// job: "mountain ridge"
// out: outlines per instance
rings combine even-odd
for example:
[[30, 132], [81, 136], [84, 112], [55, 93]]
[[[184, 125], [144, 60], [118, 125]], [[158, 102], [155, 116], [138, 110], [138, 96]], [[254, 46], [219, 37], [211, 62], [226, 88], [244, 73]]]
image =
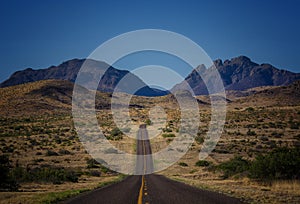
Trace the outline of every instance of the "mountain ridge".
[[[285, 70], [276, 68], [270, 64], [262, 63], [264, 64], [258, 64], [251, 61], [249, 57], [244, 56], [240, 56], [230, 59], [232, 60], [225, 60], [224, 62], [220, 59], [215, 60], [214, 63], [215, 68], [219, 71], [220, 77], [222, 78], [225, 90], [236, 90], [241, 91], [246, 90], [252, 88], [264, 86], [285, 86], [290, 84], [300, 79], [300, 73], [295, 73]], [[198, 73], [199, 72], [205, 76], [209, 76], [212, 72], [212, 68], [203, 68], [204, 65], [200, 65], [189, 74], [185, 79], [185, 80], [190, 86], [196, 95], [207, 95], [208, 91], [204, 82]], [[186, 83], [181, 82], [173, 87], [172, 91], [183, 89], [186, 87]]]
[[[119, 70], [103, 62], [89, 59], [73, 59], [64, 62], [57, 66], [51, 66], [45, 69], [39, 69], [35, 70], [30, 68], [13, 73], [10, 78], [1, 83], [0, 82], [0, 87], [5, 87], [42, 80], [54, 79], [75, 82], [78, 73], [83, 63], [87, 63], [89, 66], [97, 68], [108, 67], [99, 84], [97, 90], [107, 92], [113, 92], [117, 85], [125, 75], [129, 76], [130, 78], [127, 83], [121, 84], [124, 89], [137, 85], [142, 88], [135, 93], [136, 95], [145, 96], [160, 96], [168, 94], [170, 92], [157, 89], [151, 88], [144, 83], [141, 79], [130, 72], [126, 70]], [[294, 73], [290, 71], [279, 69], [267, 63], [259, 64], [254, 62], [249, 58], [245, 56], [240, 56], [231, 59], [223, 61], [220, 59], [215, 60], [214, 64], [222, 78], [225, 90], [234, 90], [241, 91], [256, 87], [267, 86], [283, 86], [288, 85], [300, 79], [300, 73]], [[208, 93], [206, 86], [198, 72], [209, 75], [211, 71], [211, 68], [206, 68], [202, 65], [198, 65], [185, 79], [185, 81], [175, 85], [171, 90], [174, 91], [184, 89], [186, 88], [186, 81], [188, 83], [196, 95], [207, 95]], [[122, 92], [127, 90], [117, 90]]]
[[122, 85], [124, 86], [125, 90], [118, 90], [126, 92], [126, 87], [127, 88], [136, 87], [142, 87], [141, 89], [137, 90], [136, 95], [145, 96], [158, 96], [165, 95], [170, 92], [151, 88], [145, 84], [142, 80], [135, 75], [130, 72], [126, 70], [120, 70], [113, 67], [103, 62], [90, 59], [73, 59], [64, 62], [57, 66], [51, 66], [45, 69], [39, 69], [35, 70], [31, 68], [29, 68], [13, 73], [10, 78], [1, 83], [0, 84], [0, 88], [12, 86], [26, 83], [31, 82], [54, 79], [59, 80], [66, 80], [74, 83], [76, 79], [78, 73], [84, 62], [86, 67], [87, 66], [92, 69], [97, 69], [101, 71], [107, 68], [106, 72], [101, 74], [103, 75], [97, 88], [97, 90], [105, 92], [113, 92], [115, 88], [122, 78], [126, 75], [130, 80], [125, 81]]

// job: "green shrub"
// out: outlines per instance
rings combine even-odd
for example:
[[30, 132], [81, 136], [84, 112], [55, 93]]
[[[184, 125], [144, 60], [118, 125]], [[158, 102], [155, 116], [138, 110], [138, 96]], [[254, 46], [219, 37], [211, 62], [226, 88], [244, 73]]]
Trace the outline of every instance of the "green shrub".
[[278, 148], [269, 153], [265, 155], [261, 155], [257, 156], [255, 160], [252, 163], [250, 170], [250, 177], [258, 179], [266, 180], [279, 179], [300, 179], [300, 148]]
[[206, 167], [210, 165], [210, 162], [209, 162], [205, 160], [200, 160], [196, 162], [195, 165], [196, 166]]
[[113, 171], [106, 167], [102, 165], [100, 166], [101, 172], [106, 173], [112, 173]]
[[111, 136], [115, 137], [121, 135], [122, 133], [119, 128], [113, 128], [113, 129], [110, 134]]
[[31, 169], [27, 168], [19, 167], [19, 166], [11, 170], [11, 172], [12, 176], [19, 182], [51, 182], [55, 184], [60, 184], [66, 181], [74, 182], [78, 182], [78, 177], [79, 179], [80, 174], [74, 171], [62, 168], [46, 167], [39, 168], [39, 167]]
[[187, 167], [189, 165], [184, 162], [180, 162], [179, 164], [180, 166]]
[[285, 134], [277, 132], [275, 131], [276, 132], [272, 132], [271, 135], [277, 138], [280, 138]]
[[99, 163], [94, 159], [88, 159], [86, 160], [87, 166], [87, 168], [99, 168]]
[[250, 162], [247, 160], [246, 160], [239, 156], [235, 156], [235, 157], [226, 162], [220, 164], [216, 167], [225, 173], [224, 174], [224, 178], [226, 178], [232, 176], [236, 174], [239, 174], [245, 172], [250, 169], [249, 168]]
[[101, 176], [101, 172], [96, 170], [91, 170], [93, 171], [88, 172], [88, 175], [96, 177], [100, 177]]
[[254, 108], [252, 107], [247, 107], [249, 108], [244, 109], [249, 112], [253, 112], [254, 110]]
[[0, 190], [5, 190], [14, 191], [18, 190], [19, 185], [15, 179], [10, 173], [11, 167], [9, 159], [10, 158], [6, 155], [0, 155]]
[[162, 128], [163, 132], [172, 132], [172, 129], [168, 128], [163, 128], [163, 130]]
[[250, 131], [252, 130], [248, 129], [247, 134], [249, 136], [255, 136], [256, 134], [256, 132], [254, 131]]
[[202, 144], [204, 142], [204, 138], [202, 136], [198, 135], [195, 137], [195, 141], [199, 144]]
[[175, 137], [175, 134], [171, 133], [167, 134], [166, 133], [161, 135], [165, 138]]
[[123, 134], [121, 130], [119, 128], [115, 127], [115, 129], [114, 127], [110, 133], [110, 136], [107, 137], [107, 139], [112, 140], [119, 140], [123, 138], [123, 136], [122, 138]]
[[51, 150], [47, 150], [46, 155], [47, 156], [58, 156], [58, 152], [57, 154], [56, 152]]
[[149, 119], [148, 119], [145, 121], [146, 125], [150, 126], [152, 123], [153, 122]]

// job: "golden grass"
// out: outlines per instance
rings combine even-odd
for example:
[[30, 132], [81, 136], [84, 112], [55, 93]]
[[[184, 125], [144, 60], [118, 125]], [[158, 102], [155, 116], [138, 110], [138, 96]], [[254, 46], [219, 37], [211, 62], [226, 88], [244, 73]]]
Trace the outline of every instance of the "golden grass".
[[288, 193], [286, 194], [291, 194], [300, 196], [300, 180], [281, 180], [277, 181], [273, 181], [271, 184], [271, 189], [274, 191], [283, 192], [281, 191]]

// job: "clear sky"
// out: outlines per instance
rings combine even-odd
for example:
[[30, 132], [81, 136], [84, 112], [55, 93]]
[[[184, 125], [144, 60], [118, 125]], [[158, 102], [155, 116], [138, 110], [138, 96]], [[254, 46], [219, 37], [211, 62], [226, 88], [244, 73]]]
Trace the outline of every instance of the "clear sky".
[[0, 81], [4, 80], [15, 71], [29, 67], [36, 68], [45, 68], [51, 65], [57, 65], [64, 61], [74, 58], [85, 58], [97, 47], [105, 41], [115, 36], [132, 30], [150, 28], [162, 29], [177, 32], [186, 36], [200, 45], [209, 55], [213, 59], [219, 58], [226, 59], [241, 55], [246, 55], [256, 62], [261, 63], [270, 63], [279, 68], [286, 69], [296, 72], [300, 72], [300, 1], [294, 0], [277, 1], [257, 0], [239, 0], [233, 1], [221, 0], [217, 1], [211, 0], [204, 1], [198, 0], [193, 1], [185, 0], [178, 1], [172, 0], [168, 1], [160, 0], [119, 1], [113, 0], [104, 1], [48, 0], [28, 0], [24, 1], [2, 0], [0, 4]]

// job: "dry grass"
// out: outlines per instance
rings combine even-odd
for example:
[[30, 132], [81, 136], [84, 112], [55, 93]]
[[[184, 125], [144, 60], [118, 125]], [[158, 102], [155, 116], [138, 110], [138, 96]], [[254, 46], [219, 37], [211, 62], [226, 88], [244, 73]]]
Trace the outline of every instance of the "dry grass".
[[[23, 166], [38, 167], [44, 165], [50, 165], [56, 167], [65, 167], [88, 172], [86, 161], [89, 157], [76, 135], [71, 115], [71, 98], [65, 97], [72, 93], [61, 95], [56, 91], [52, 97], [44, 96], [38, 91], [51, 86], [70, 88], [71, 84], [60, 81], [49, 80], [0, 89], [0, 110], [1, 114], [0, 121], [0, 148], [3, 154], [8, 154], [14, 166], [17, 162]], [[284, 97], [281, 93], [277, 99], [274, 95], [269, 96], [265, 94], [247, 97], [236, 98], [233, 93], [227, 107], [227, 116], [224, 131], [215, 149], [206, 160], [214, 164], [219, 164], [231, 158], [235, 155], [240, 155], [250, 160], [254, 159], [257, 154], [268, 152], [277, 147], [284, 146], [291, 147], [300, 145], [300, 131], [291, 127], [291, 122], [300, 122], [300, 112], [299, 99]], [[259, 203], [300, 203], [299, 186], [299, 181], [276, 181], [270, 185], [254, 182], [246, 178], [226, 179], [220, 179], [221, 173], [209, 171], [206, 167], [196, 167], [195, 164], [198, 160], [198, 155], [202, 144], [195, 142], [187, 154], [176, 164], [160, 173], [199, 187], [206, 188], [242, 198], [248, 202]], [[30, 183], [22, 185], [23, 192], [12, 193], [0, 192], [0, 203], [25, 203], [37, 195], [59, 191], [92, 189], [105, 179], [115, 179], [104, 174], [100, 177], [88, 177], [82, 176], [79, 183], [66, 183], [59, 185]], [[167, 114], [166, 128], [169, 134], [177, 134], [180, 115], [176, 101], [169, 96], [150, 98], [133, 96], [131, 102], [130, 114], [133, 124], [137, 127], [149, 118], [149, 110], [155, 106], [162, 106]], [[116, 127], [112, 119], [111, 111], [106, 107], [97, 111], [98, 122], [105, 135], [109, 136], [112, 129]], [[206, 134], [210, 120], [210, 104], [199, 104], [201, 121], [198, 138], [204, 138]], [[121, 140], [110, 140], [114, 146], [129, 153], [135, 153], [135, 140], [124, 136]], [[159, 151], [167, 146], [171, 139], [162, 137], [163, 131], [159, 135], [151, 140], [153, 152]], [[110, 99], [110, 94], [98, 93], [98, 105], [107, 103]], [[54, 156], [46, 156], [47, 149], [58, 153], [61, 149], [68, 150], [71, 154]], [[209, 98], [204, 96], [197, 97], [206, 103], [210, 102]], [[180, 166], [179, 162], [184, 162], [189, 166]], [[248, 134], [249, 130], [256, 134]], [[288, 93], [293, 93], [288, 90], [284, 90]]]
[[82, 192], [88, 191], [96, 188], [101, 186], [110, 184], [112, 182], [120, 181], [120, 177], [116, 176], [98, 177], [90, 177], [82, 176], [78, 183], [65, 183], [58, 185], [49, 184], [43, 183], [26, 183], [22, 184], [21, 189], [20, 187], [21, 192], [0, 192], [0, 204], [11, 203], [13, 204], [18, 203], [26, 204], [37, 203], [56, 203], [55, 200], [59, 201], [59, 199], [65, 199], [70, 196], [74, 196]]

